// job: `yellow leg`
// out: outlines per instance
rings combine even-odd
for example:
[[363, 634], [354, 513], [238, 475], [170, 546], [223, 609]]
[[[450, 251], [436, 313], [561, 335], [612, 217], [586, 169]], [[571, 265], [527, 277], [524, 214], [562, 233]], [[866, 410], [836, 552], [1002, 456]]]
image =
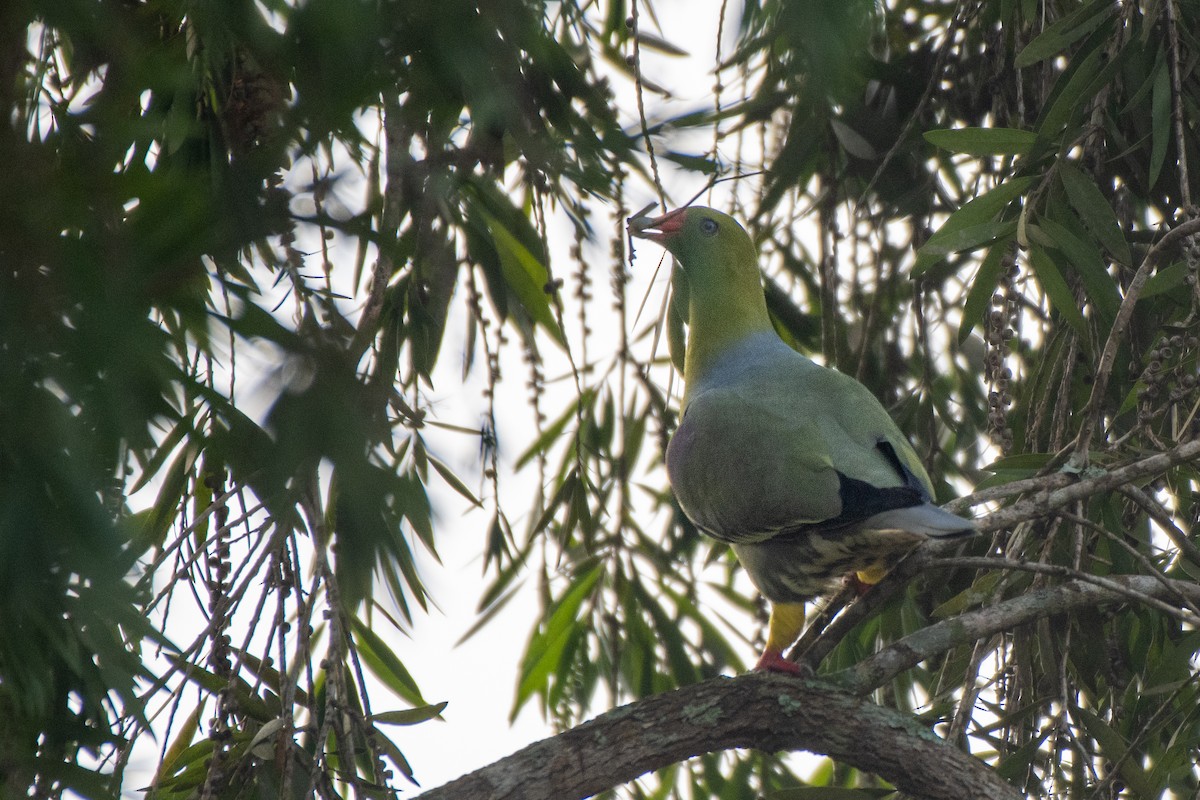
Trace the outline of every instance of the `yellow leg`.
[[783, 651], [798, 639], [806, 620], [805, 608], [802, 603], [772, 603], [767, 639], [764, 651], [755, 668], [757, 670], [764, 670], [797, 673], [801, 671], [799, 665], [784, 658]]
[[884, 563], [880, 562], [856, 573], [859, 580], [868, 587], [877, 584], [886, 576], [888, 569]]

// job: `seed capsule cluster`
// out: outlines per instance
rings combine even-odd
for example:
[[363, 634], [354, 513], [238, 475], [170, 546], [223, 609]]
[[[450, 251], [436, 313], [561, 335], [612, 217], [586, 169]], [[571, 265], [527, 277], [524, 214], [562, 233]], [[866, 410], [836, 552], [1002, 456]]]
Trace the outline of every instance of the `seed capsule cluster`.
[[1008, 253], [1002, 262], [1002, 274], [996, 291], [993, 295], [985, 326], [986, 353], [985, 362], [985, 380], [989, 386], [988, 403], [988, 431], [994, 442], [999, 445], [1004, 454], [1009, 453], [1013, 445], [1013, 433], [1009, 423], [1007, 410], [1013, 403], [1011, 391], [1013, 371], [1006, 363], [1011, 341], [1015, 336], [1018, 317], [1018, 294], [1015, 285], [1019, 270], [1014, 253]]
[[1200, 307], [1200, 291], [1197, 287], [1197, 276], [1200, 272], [1200, 236], [1189, 236], [1182, 246], [1184, 259], [1189, 271], [1186, 280], [1193, 290], [1193, 312], [1180, 324], [1165, 326], [1141, 363], [1135, 361], [1131, 366], [1131, 373], [1140, 370], [1138, 400], [1138, 421], [1146, 425], [1163, 417], [1171, 419], [1171, 428], [1164, 432], [1174, 438], [1185, 437], [1200, 429], [1200, 374], [1200, 327], [1195, 320]]
[[[1200, 337], [1192, 333], [1172, 333], [1164, 332], [1156, 344], [1148, 353], [1140, 377], [1143, 386], [1139, 392], [1138, 417], [1140, 422], [1146, 423], [1165, 414], [1174, 406], [1181, 406], [1185, 413], [1189, 412], [1199, 396], [1197, 390], [1200, 379], [1197, 375], [1197, 362], [1200, 355]], [[1195, 422], [1194, 413], [1190, 421]]]

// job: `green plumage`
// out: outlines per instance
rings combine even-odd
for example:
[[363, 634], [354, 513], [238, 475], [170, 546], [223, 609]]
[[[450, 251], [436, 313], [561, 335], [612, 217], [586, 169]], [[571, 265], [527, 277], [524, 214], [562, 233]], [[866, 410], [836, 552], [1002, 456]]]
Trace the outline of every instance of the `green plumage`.
[[[853, 572], [887, 567], [924, 538], [973, 533], [972, 524], [932, 505], [932, 485], [915, 452], [877, 399], [861, 384], [838, 371], [820, 366], [788, 347], [775, 333], [768, 315], [752, 241], [735, 219], [709, 208], [683, 208], [654, 220], [633, 220], [632, 233], [662, 243], [679, 261], [687, 282], [689, 336], [684, 364], [683, 417], [668, 447], [667, 464], [671, 485], [684, 513], [705, 533], [731, 544], [755, 584], [774, 603], [798, 604], [829, 589], [833, 581]], [[765, 654], [760, 666], [784, 668]]]

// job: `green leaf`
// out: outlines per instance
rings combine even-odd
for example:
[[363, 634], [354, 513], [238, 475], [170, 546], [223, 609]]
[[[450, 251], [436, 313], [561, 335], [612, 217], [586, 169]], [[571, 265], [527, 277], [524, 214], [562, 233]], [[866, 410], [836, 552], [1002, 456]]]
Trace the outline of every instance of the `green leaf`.
[[1087, 324], [1078, 306], [1074, 295], [1053, 260], [1043, 248], [1034, 246], [1030, 251], [1030, 262], [1039, 283], [1052, 305], [1083, 339], [1088, 336]]
[[1114, 258], [1124, 265], [1132, 265], [1132, 257], [1116, 216], [1110, 204], [1094, 181], [1070, 162], [1060, 164], [1059, 175], [1070, 202], [1088, 229]]
[[1165, 268], [1160, 269], [1148, 279], [1138, 299], [1144, 299], [1176, 289], [1181, 286], [1185, 285], [1187, 277], [1190, 271], [1185, 261], [1176, 262]]
[[1105, 759], [1115, 764], [1133, 796], [1140, 797], [1159, 797], [1158, 787], [1152, 785], [1146, 773], [1137, 761], [1137, 756], [1130, 753], [1125, 739], [1102, 719], [1091, 711], [1077, 706], [1073, 711], [1089, 734], [1099, 743], [1101, 751]]
[[1015, 223], [996, 221], [1014, 200], [1030, 187], [1036, 179], [1032, 175], [1004, 182], [966, 203], [950, 215], [942, 225], [919, 250], [913, 272], [914, 277], [923, 273], [951, 252], [962, 250], [1000, 238], [1010, 225], [1015, 232]]
[[587, 570], [577, 575], [566, 592], [553, 606], [542, 630], [535, 632], [527, 645], [510, 719], [515, 718], [516, 714], [533, 693], [545, 687], [550, 676], [559, 666], [559, 662], [572, 632], [575, 628], [582, 605], [604, 573], [604, 562], [598, 561]]
[[1050, 453], [1021, 453], [1001, 458], [982, 468], [990, 472], [1009, 470], [1037, 471], [1044, 467], [1054, 456]]
[[567, 425], [577, 417], [590, 409], [596, 394], [593, 389], [585, 389], [577, 401], [568, 404], [559, 417], [546, 427], [524, 452], [520, 455], [515, 463], [515, 469], [519, 470], [531, 461], [540, 453], [545, 453], [562, 434]]
[[996, 768], [996, 773], [999, 777], [1014, 782], [1022, 780], [1026, 775], [1030, 765], [1053, 728], [1046, 726], [1039, 734], [1008, 755], [1004, 759]]
[[865, 160], [875, 160], [879, 158], [879, 154], [867, 139], [845, 122], [836, 118], [829, 119], [830, 128], [844, 151], [853, 157]]
[[[273, 704], [276, 708], [272, 708], [243, 678], [234, 676], [233, 681], [233, 689], [236, 700], [253, 719], [265, 721], [276, 716], [278, 709], [277, 698]], [[167, 659], [187, 676], [196, 685], [214, 695], [226, 690], [229, 685], [229, 680], [174, 654], [167, 654]]]
[[[189, 762], [181, 758], [193, 746], [192, 741], [195, 737], [199, 729], [199, 721], [205, 707], [205, 696], [201, 696], [200, 700], [192, 711], [183, 722], [170, 745], [164, 753], [156, 773], [155, 784], [160, 783], [169, 776], [177, 772]], [[201, 740], [208, 742], [211, 748], [212, 740]]]
[[415, 706], [428, 705], [421, 695], [418, 685], [402, 662], [376, 633], [356, 616], [351, 616], [351, 623], [359, 653], [371, 672], [399, 696]]
[[1074, 42], [1088, 34], [1104, 22], [1107, 17], [1116, 12], [1116, 7], [1107, 0], [1094, 0], [1049, 26], [1023, 48], [1014, 61], [1014, 66], [1019, 69], [1027, 67], [1061, 52]]
[[951, 253], [970, 250], [1013, 234], [1016, 229], [1016, 221], [998, 221], [973, 225], [947, 232], [942, 229], [921, 248], [912, 272], [913, 278], [921, 276]]
[[1169, 69], [1165, 59], [1159, 58], [1153, 84], [1151, 121], [1152, 125], [1152, 148], [1147, 186], [1155, 186], [1165, 161], [1168, 144], [1171, 138], [1171, 91], [1169, 79]]
[[667, 41], [644, 30], [639, 29], [637, 33], [639, 47], [651, 49], [669, 56], [687, 56], [689, 52]]
[[963, 305], [962, 320], [957, 339], [959, 346], [964, 343], [975, 326], [984, 318], [1001, 277], [1004, 257], [1012, 246], [1012, 238], [1006, 238], [995, 243], [982, 261], [975, 277], [972, 281]]
[[945, 619], [962, 613], [968, 609], [981, 604], [994, 595], [996, 588], [1006, 576], [1000, 571], [981, 573], [973, 582], [969, 588], [941, 604], [930, 613], [934, 619]]
[[924, 137], [928, 142], [951, 152], [980, 156], [1003, 155], [1021, 155], [1029, 152], [1033, 147], [1037, 139], [1037, 134], [1031, 131], [1008, 128], [985, 128], [970, 127], [964, 128], [925, 131]]
[[1116, 57], [1108, 58], [1107, 47], [1110, 33], [1106, 30], [1101, 30], [1088, 39], [1065, 72], [1058, 79], [1037, 125], [1038, 134], [1049, 139], [1058, 137], [1068, 122], [1082, 115], [1088, 107], [1088, 103], [1121, 67], [1134, 48], [1126, 47], [1118, 51]]
[[707, 155], [696, 155], [673, 151], [667, 151], [662, 156], [668, 160], [688, 170], [708, 175], [717, 173], [719, 164]]
[[420, 723], [432, 719], [440, 717], [441, 713], [448, 705], [447, 700], [439, 703], [426, 705], [410, 709], [384, 712], [372, 714], [370, 718], [373, 722], [406, 726]]
[[1089, 297], [1102, 317], [1111, 322], [1115, 317], [1121, 302], [1120, 294], [1099, 251], [1092, 242], [1081, 239], [1065, 226], [1049, 217], [1042, 217], [1037, 224], [1027, 226], [1030, 238], [1045, 246], [1057, 249], [1063, 254], [1079, 276]]
[[498, 254], [502, 273], [507, 285], [515, 294], [534, 322], [542, 326], [560, 346], [565, 347], [565, 339], [552, 309], [548, 292], [549, 272], [543, 263], [515, 236], [496, 218], [480, 208], [480, 213], [486, 221]]
[[458, 476], [443, 462], [432, 455], [426, 454], [427, 461], [450, 487], [461, 496], [476, 507], [482, 507], [482, 503]]

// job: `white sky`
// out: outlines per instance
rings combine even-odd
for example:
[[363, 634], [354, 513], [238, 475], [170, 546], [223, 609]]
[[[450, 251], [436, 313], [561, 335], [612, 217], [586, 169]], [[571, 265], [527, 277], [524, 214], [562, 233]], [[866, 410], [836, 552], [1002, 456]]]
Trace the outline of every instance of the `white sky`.
[[[410, 642], [393, 642], [430, 702], [449, 701], [443, 722], [436, 721], [405, 729], [389, 728], [412, 765], [423, 789], [433, 788], [509, 754], [524, 745], [555, 733], [530, 702], [511, 727], [508, 723], [521, 655], [539, 610], [531, 588], [517, 597], [487, 627], [458, 648], [453, 645], [474, 622], [479, 595], [488, 582], [481, 578], [480, 555], [490, 511], [476, 511], [457, 519], [447, 510], [438, 527], [441, 567], [428, 558], [422, 559], [422, 574], [442, 612], [417, 619]], [[643, 48], [642, 69], [647, 79], [671, 89], [674, 97], [665, 104], [651, 94], [645, 96], [651, 121], [711, 104], [719, 0], [659, 0], [653, 4], [665, 30], [652, 32], [689, 51], [688, 58], [668, 57]], [[640, 241], [628, 294], [632, 315], [645, 292], [652, 292], [645, 314], [656, 315], [670, 269], [661, 269], [656, 288], [649, 285], [662, 252], [657, 246]], [[461, 342], [463, 328], [451, 322], [440, 367], [452, 374], [440, 387], [450, 390], [441, 411], [450, 411], [449, 404], [479, 398], [478, 392], [458, 392], [455, 338]], [[506, 389], [513, 401], [498, 405], [514, 409], [514, 415], [527, 415], [522, 365], [515, 359], [506, 369]], [[520, 500], [521, 482], [535, 479], [533, 467], [504, 483], [506, 509], [528, 508], [537, 487], [526, 483], [529, 501]], [[519, 421], [510, 416], [497, 419], [510, 449], [500, 451], [510, 462], [532, 437], [504, 430]], [[703, 187], [693, 179], [667, 186], [679, 203]], [[607, 309], [607, 286], [598, 275], [590, 315]], [[465, 409], [444, 420], [477, 425], [483, 405]], [[627, 113], [622, 122], [631, 128], [637, 124], [636, 107], [627, 92], [618, 95]], [[439, 492], [435, 502], [447, 509], [463, 505], [452, 492]], [[467, 448], [452, 466], [470, 470], [478, 455]], [[722, 50], [729, 53], [738, 18], [731, 13]], [[631, 211], [655, 199], [648, 188], [645, 194], [628, 198]], [[566, 403], [549, 395], [545, 407], [552, 418]], [[596, 246], [597, 263], [609, 263], [606, 240]], [[616, 323], [611, 315], [606, 323], [596, 318], [595, 331], [611, 330]], [[620, 94], [629, 86], [614, 77], [614, 86]], [[705, 149], [710, 138], [697, 144], [696, 151]], [[643, 29], [653, 23], [642, 13]], [[596, 335], [593, 348], [607, 337]], [[560, 252], [558, 263], [570, 263]]]

